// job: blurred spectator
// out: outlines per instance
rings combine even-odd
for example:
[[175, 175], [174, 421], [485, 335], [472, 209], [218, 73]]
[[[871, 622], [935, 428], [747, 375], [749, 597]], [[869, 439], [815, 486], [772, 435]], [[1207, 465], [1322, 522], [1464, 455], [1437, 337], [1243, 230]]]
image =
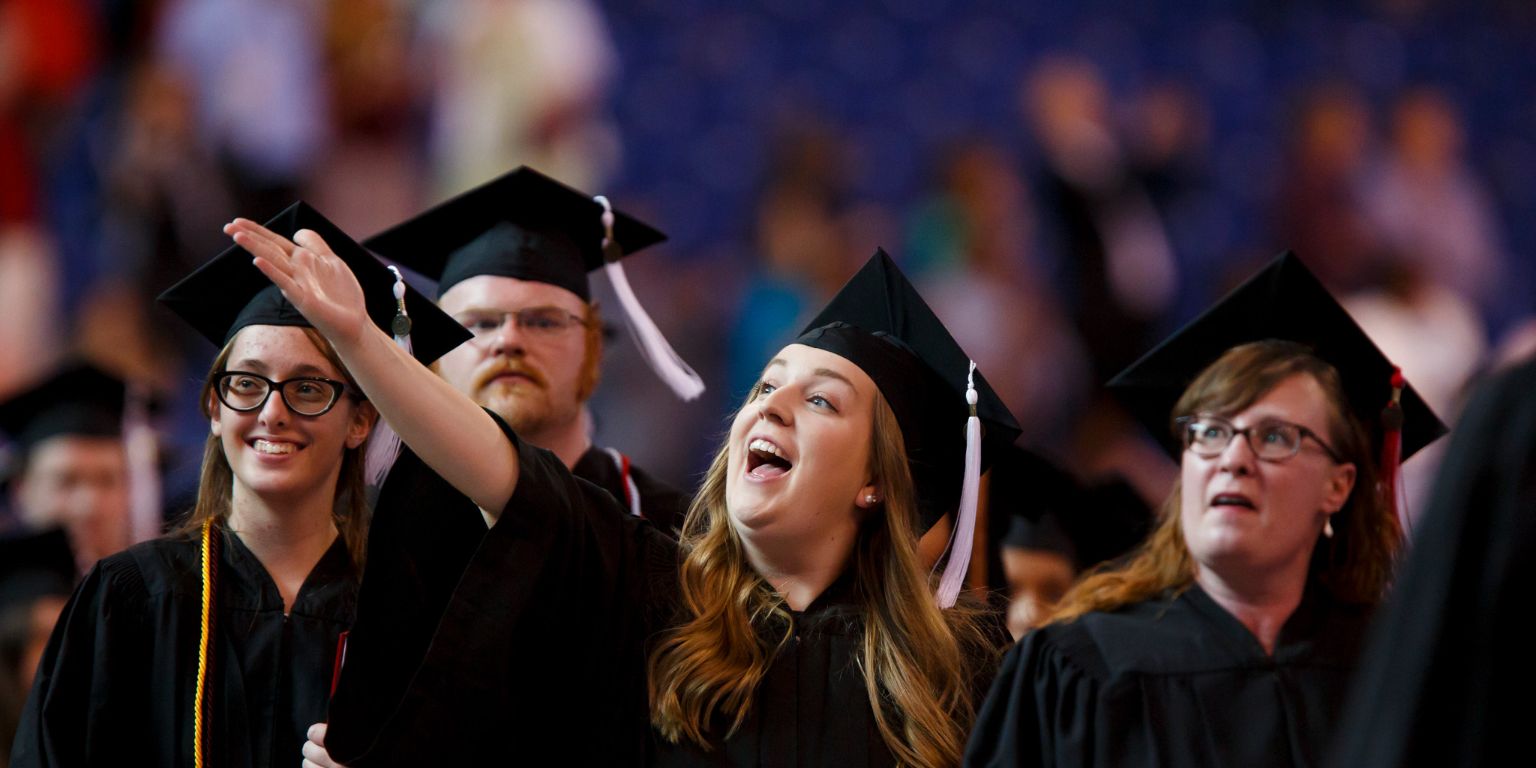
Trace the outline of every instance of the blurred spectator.
[[1406, 263], [1431, 282], [1449, 289], [1477, 309], [1486, 309], [1493, 303], [1503, 270], [1503, 249], [1491, 197], [1467, 164], [1464, 155], [1464, 133], [1459, 115], [1445, 94], [1431, 87], [1407, 91], [1397, 100], [1392, 113], [1390, 141], [1383, 159], [1365, 184], [1366, 210], [1391, 261]]
[[[1424, 401], [1449, 424], [1454, 425], [1464, 387], [1483, 364], [1487, 346], [1481, 321], [1471, 304], [1464, 297], [1426, 277], [1418, 264], [1401, 264], [1391, 269], [1382, 287], [1353, 294], [1342, 302], [1353, 318], [1383, 352], [1398, 365]], [[1426, 447], [1402, 465], [1400, 475], [1402, 486], [1398, 501], [1405, 532], [1411, 535], [1449, 441], [1439, 441]]]
[[159, 42], [160, 54], [173, 73], [189, 86], [198, 115], [199, 134], [206, 147], [218, 158], [232, 181], [236, 207], [243, 215], [264, 219], [294, 201], [324, 151], [329, 118], [321, 53], [322, 5], [306, 0], [169, 0], [162, 17]]
[[734, 407], [761, 375], [761, 364], [789, 342], [810, 318], [809, 313], [823, 304], [852, 273], [854, 267], [873, 250], [874, 243], [850, 243], [846, 230], [847, 200], [845, 170], [841, 164], [843, 141], [813, 122], [787, 127], [776, 141], [771, 174], [757, 203], [755, 226], [756, 254], [760, 261], [747, 284], [731, 334], [728, 368], [728, 396]]
[[1069, 431], [1088, 382], [1087, 363], [1076, 336], [1047, 285], [1033, 252], [1035, 215], [1029, 193], [1017, 174], [1014, 159], [992, 144], [976, 141], [954, 145], [943, 157], [935, 193], [920, 206], [908, 229], [908, 246], [902, 255], [927, 302], [982, 370], [1024, 429], [1024, 443], [1036, 444], [1051, 440]]
[[1365, 213], [1361, 192], [1362, 176], [1373, 145], [1368, 105], [1356, 90], [1343, 84], [1328, 84], [1305, 92], [1290, 128], [1289, 154], [1277, 201], [1275, 242], [1294, 251], [1335, 294], [1346, 294], [1370, 285], [1370, 273], [1379, 245]]
[[599, 9], [589, 0], [461, 0], [427, 5], [422, 20], [433, 67], [431, 92], [436, 98], [432, 112], [431, 156], [439, 197], [454, 194], [482, 182], [500, 170], [525, 163], [582, 188], [602, 188], [617, 159], [616, 133], [598, 114], [617, 60]]
[[1059, 281], [1091, 358], [1096, 379], [1103, 380], [1138, 357], [1150, 344], [1155, 327], [1170, 307], [1177, 284], [1176, 265], [1161, 221], [1144, 187], [1133, 176], [1111, 120], [1108, 90], [1096, 69], [1085, 60], [1065, 57], [1044, 60], [1026, 76], [1022, 94], [1024, 113], [1044, 164], [1040, 170], [1043, 219], [1058, 226], [1053, 239], [1060, 252], [1063, 278]]
[[34, 678], [36, 669], [52, 630], [71, 593], [76, 577], [74, 560], [65, 536], [56, 529], [45, 533], [0, 536], [0, 768], [7, 766], [18, 723]]

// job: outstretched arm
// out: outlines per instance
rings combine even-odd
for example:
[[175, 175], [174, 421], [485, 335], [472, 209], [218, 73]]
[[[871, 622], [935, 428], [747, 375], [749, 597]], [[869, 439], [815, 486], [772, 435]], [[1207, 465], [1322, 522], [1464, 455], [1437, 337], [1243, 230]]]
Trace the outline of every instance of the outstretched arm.
[[488, 414], [400, 348], [368, 318], [362, 289], [348, 266], [312, 230], [299, 230], [293, 242], [243, 217], [224, 227], [236, 243], [255, 256], [254, 264], [283, 291], [286, 298], [332, 343], [348, 370], [380, 414], [424, 462], [494, 519], [512, 497], [518, 477], [517, 453]]

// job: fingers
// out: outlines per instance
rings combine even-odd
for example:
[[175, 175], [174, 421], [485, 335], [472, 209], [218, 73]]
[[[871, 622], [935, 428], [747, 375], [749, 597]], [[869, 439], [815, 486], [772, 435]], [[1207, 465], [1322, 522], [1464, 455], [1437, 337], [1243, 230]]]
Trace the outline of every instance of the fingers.
[[325, 737], [328, 727], [327, 723], [317, 723], [310, 726], [306, 735], [309, 741], [313, 742], [324, 747]]
[[295, 233], [294, 240], [300, 246], [322, 256], [334, 256], [334, 253], [319, 234], [309, 229], [302, 229]]
[[324, 739], [327, 728], [326, 724], [320, 723], [311, 726], [308, 730], [307, 735], [308, 741], [302, 746], [302, 753], [304, 757], [303, 766], [307, 768], [346, 768], [343, 765], [332, 760], [324, 746]]
[[273, 232], [265, 226], [244, 218], [237, 218], [224, 227], [224, 232], [239, 240], [238, 235], [243, 234], [253, 238], [255, 242], [264, 242], [285, 255], [290, 253], [295, 246], [290, 240]]

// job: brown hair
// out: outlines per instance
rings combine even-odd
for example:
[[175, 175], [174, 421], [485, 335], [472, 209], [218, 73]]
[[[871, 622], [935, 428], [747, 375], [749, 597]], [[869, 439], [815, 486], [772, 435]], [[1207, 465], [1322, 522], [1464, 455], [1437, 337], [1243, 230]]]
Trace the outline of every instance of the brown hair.
[[[982, 637], [977, 610], [964, 608], [940, 611], [916, 549], [916, 495], [895, 413], [877, 393], [872, 430], [871, 474], [883, 490], [883, 514], [875, 512], [861, 524], [850, 563], [864, 618], [864, 635], [857, 661], [865, 676], [869, 699], [882, 739], [900, 764], [923, 766], [958, 765], [974, 715], [973, 682], [979, 665], [995, 663], [995, 649]], [[728, 447], [720, 448], [689, 511], [682, 530], [681, 598], [687, 619], [664, 635], [649, 657], [649, 691], [652, 723], [668, 741], [688, 740], [708, 749], [710, 737], [728, 738], [749, 716], [757, 689], [779, 651], [792, 636], [793, 626], [782, 599], [748, 563], [742, 544], [729, 520], [724, 497]], [[727, 723], [726, 732], [711, 734], [711, 723]]]
[[[1337, 369], [1294, 342], [1268, 340], [1235, 346], [1206, 368], [1184, 392], [1170, 417], [1199, 413], [1233, 414], [1245, 409], [1292, 375], [1307, 374], [1318, 382], [1326, 396], [1329, 416], [1328, 443], [1357, 470], [1354, 486], [1344, 506], [1330, 518], [1336, 534], [1314, 549], [1308, 577], [1343, 602], [1373, 604], [1381, 600], [1390, 582], [1402, 534], [1396, 515], [1379, 486], [1377, 467], [1366, 430], [1349, 407]], [[1158, 528], [1124, 566], [1100, 568], [1082, 580], [1064, 598], [1050, 621], [1068, 621], [1091, 611], [1109, 611], [1191, 585], [1196, 575], [1195, 564], [1184, 541], [1180, 521], [1182, 487], [1178, 483], [1160, 509]]]
[[[370, 516], [363, 465], [367, 440], [355, 448], [344, 448], [341, 468], [334, 495], [333, 516], [335, 524], [351, 555], [357, 573], [361, 573], [365, 558], [367, 533]], [[219, 437], [210, 434], [205, 443], [198, 493], [194, 506], [177, 532], [195, 536], [206, 519], [222, 523], [228, 519], [233, 492], [233, 475]], [[360, 391], [330, 343], [316, 330], [304, 326], [303, 333], [340, 373], [349, 386], [347, 396], [362, 403]], [[204, 417], [212, 419], [216, 397], [214, 390], [216, 376], [225, 370], [233, 344], [233, 339], [217, 355], [201, 390], [201, 406]]]

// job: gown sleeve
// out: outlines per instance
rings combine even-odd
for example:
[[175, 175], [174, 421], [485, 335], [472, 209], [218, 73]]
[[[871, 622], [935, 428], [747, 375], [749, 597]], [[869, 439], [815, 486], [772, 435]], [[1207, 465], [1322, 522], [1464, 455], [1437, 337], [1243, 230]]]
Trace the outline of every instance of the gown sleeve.
[[393, 471], [381, 494], [371, 532], [356, 620], [330, 713], [330, 756], [349, 765], [429, 763], [446, 764], [459, 760], [519, 762], [533, 744], [556, 744], [563, 754], [591, 757], [572, 761], [606, 765], [643, 752], [649, 728], [644, 706], [644, 642], [657, 614], [649, 594], [654, 575], [675, 566], [675, 546], [648, 524], [625, 513], [609, 493], [570, 474], [554, 454], [524, 443], [498, 419], [519, 458], [519, 479], [511, 500], [488, 532], [472, 504], [429, 471], [397, 484]]
[[1100, 689], [1099, 677], [1084, 669], [1080, 659], [1064, 651], [1056, 636], [1063, 627], [1049, 627], [1028, 634], [1004, 656], [1002, 666], [979, 713], [964, 757], [965, 766], [1092, 766], [1095, 735], [1095, 711]]
[[[39, 766], [77, 766], [113, 763], [122, 759], [130, 745], [147, 738], [146, 725], [137, 720], [133, 706], [115, 706], [125, 690], [142, 697], [149, 690], [142, 660], [148, 656], [144, 630], [146, 591], [142, 577], [125, 554], [98, 562], [77, 587], [54, 628], [39, 664], [31, 691], [17, 728], [10, 765], [16, 768]], [[127, 659], [140, 660], [133, 664], [119, 663]]]

